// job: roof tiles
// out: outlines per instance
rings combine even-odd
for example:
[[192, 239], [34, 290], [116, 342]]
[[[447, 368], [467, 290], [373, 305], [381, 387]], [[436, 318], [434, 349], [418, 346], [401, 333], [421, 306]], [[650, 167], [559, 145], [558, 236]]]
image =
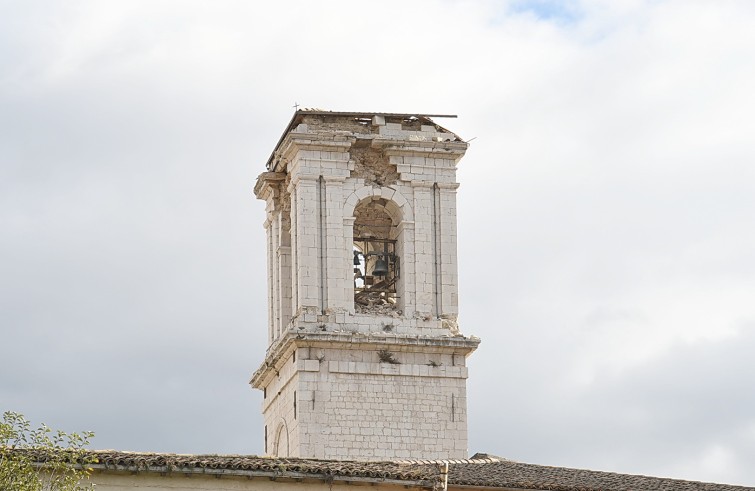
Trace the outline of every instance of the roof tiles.
[[449, 484], [456, 485], [502, 488], [514, 488], [559, 491], [722, 491], [742, 491], [755, 489], [751, 487], [738, 486], [625, 474], [520, 463], [501, 459], [495, 462], [478, 462], [470, 461], [466, 463], [451, 465], [449, 471]]
[[[88, 454], [97, 459], [96, 468], [103, 472], [115, 471], [168, 473], [173, 472], [256, 476], [272, 478], [310, 479], [332, 481], [366, 480], [371, 482], [394, 481], [408, 486], [436, 489], [442, 489], [442, 467], [449, 465], [448, 486], [564, 491], [755, 491], [755, 487], [750, 487], [624, 474], [521, 463], [483, 454], [479, 454], [469, 460], [435, 461], [353, 461], [282, 458], [235, 455], [190, 455], [159, 453], [147, 453], [100, 450]], [[40, 462], [47, 460], [43, 452], [35, 457]]]

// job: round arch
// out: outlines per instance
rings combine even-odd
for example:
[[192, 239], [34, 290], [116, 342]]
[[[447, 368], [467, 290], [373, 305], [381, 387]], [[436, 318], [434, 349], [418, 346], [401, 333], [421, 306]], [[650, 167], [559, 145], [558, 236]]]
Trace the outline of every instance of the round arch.
[[273, 454], [276, 457], [288, 457], [290, 450], [289, 434], [286, 421], [282, 419], [277, 428], [274, 441]]
[[[344, 252], [349, 263], [359, 260], [361, 264], [348, 269], [347, 309], [352, 313], [371, 313], [380, 315], [380, 309], [372, 309], [376, 305], [390, 306], [393, 310], [413, 313], [413, 289], [411, 283], [413, 264], [406, 263], [407, 268], [402, 270], [405, 256], [413, 254], [413, 237], [414, 215], [412, 204], [400, 191], [387, 187], [364, 186], [357, 189], [346, 198], [343, 209], [344, 225], [344, 238], [348, 248]], [[369, 234], [358, 234], [359, 240], [355, 240], [357, 227], [372, 227], [366, 223], [358, 224], [357, 215], [362, 206], [371, 207], [374, 203], [390, 221], [390, 231], [384, 234], [374, 230]], [[363, 258], [367, 241], [377, 243], [383, 242], [381, 248], [386, 254], [383, 258], [384, 273], [376, 276], [370, 273], [365, 259], [358, 259], [354, 252], [361, 251]], [[383, 225], [375, 224], [380, 230]], [[377, 267], [377, 260], [372, 266]], [[410, 273], [406, 276], [402, 271]]]
[[389, 214], [396, 225], [402, 221], [414, 221], [413, 210], [408, 200], [397, 190], [386, 187], [365, 186], [353, 192], [345, 201], [343, 213], [343, 217], [352, 217], [356, 208], [361, 202], [374, 197], [382, 198], [386, 200], [386, 210]]

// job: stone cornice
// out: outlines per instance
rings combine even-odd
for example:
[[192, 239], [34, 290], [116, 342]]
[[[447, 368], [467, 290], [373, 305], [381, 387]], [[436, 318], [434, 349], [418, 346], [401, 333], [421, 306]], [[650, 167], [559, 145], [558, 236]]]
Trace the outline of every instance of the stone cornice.
[[274, 196], [278, 189], [279, 184], [285, 180], [286, 176], [284, 173], [278, 172], [264, 172], [258, 176], [256, 183], [253, 190], [256, 197], [263, 200], [268, 199], [270, 193], [272, 192]]
[[387, 140], [382, 140], [384, 153], [389, 156], [418, 156], [436, 158], [450, 158], [457, 161], [464, 155], [469, 145], [464, 142], [447, 142], [425, 141]]
[[404, 335], [384, 333], [368, 333], [345, 331], [327, 332], [310, 332], [294, 329], [290, 329], [269, 348], [264, 362], [251, 378], [250, 383], [254, 388], [261, 388], [265, 386], [268, 378], [277, 373], [294, 350], [303, 347], [355, 349], [367, 349], [388, 348], [399, 353], [405, 351], [417, 352], [426, 347], [434, 352], [441, 352], [468, 355], [478, 347], [480, 340], [474, 337], [452, 336], [436, 336]]
[[[293, 132], [286, 135], [275, 153], [273, 161], [273, 166], [275, 171], [285, 171], [288, 163], [299, 150], [315, 150], [330, 152], [348, 152], [356, 138], [351, 136], [333, 136], [332, 134], [300, 133]], [[286, 165], [279, 165], [282, 163]]]

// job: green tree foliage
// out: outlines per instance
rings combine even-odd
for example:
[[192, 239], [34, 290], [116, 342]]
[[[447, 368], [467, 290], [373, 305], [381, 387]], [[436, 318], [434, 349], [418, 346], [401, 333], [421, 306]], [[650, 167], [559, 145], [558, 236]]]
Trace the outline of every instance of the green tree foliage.
[[5, 412], [0, 423], [0, 491], [83, 491], [92, 490], [93, 486], [88, 480], [92, 470], [89, 465], [97, 461], [85, 448], [94, 434], [90, 432], [76, 433], [66, 433], [62, 431], [55, 431], [44, 425], [34, 429], [23, 415], [12, 412]]

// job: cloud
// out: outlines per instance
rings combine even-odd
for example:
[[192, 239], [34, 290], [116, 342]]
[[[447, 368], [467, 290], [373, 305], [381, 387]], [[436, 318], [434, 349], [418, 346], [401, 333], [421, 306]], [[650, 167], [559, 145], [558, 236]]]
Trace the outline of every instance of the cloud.
[[289, 2], [263, 6], [240, 2], [24, 2], [0, 20], [0, 314], [4, 340], [0, 401], [36, 420], [69, 430], [94, 428], [98, 447], [187, 452], [262, 453], [260, 396], [245, 385], [266, 349], [264, 205], [252, 198], [251, 187], [291, 115], [293, 104], [339, 110], [425, 111], [460, 115], [444, 124], [473, 142], [459, 169], [459, 247], [462, 331], [482, 337], [482, 347], [470, 359], [470, 449], [533, 462], [724, 481], [752, 482], [753, 433], [750, 365], [746, 354], [752, 343], [753, 299], [753, 129], [753, 7], [749, 2], [585, 1], [572, 3], [456, 1], [359, 6], [349, 2]]

